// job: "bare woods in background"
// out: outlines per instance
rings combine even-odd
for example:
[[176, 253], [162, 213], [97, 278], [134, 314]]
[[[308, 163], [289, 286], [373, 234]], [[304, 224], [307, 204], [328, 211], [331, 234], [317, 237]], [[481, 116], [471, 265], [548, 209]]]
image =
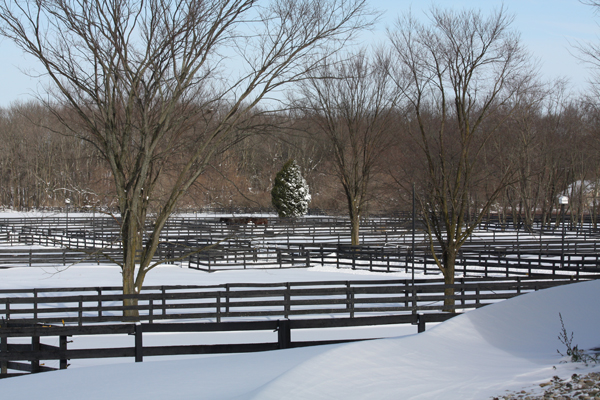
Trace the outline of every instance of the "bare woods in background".
[[[564, 85], [556, 84], [530, 100], [531, 104], [515, 110], [503, 128], [486, 146], [488, 162], [480, 173], [492, 178], [508, 163], [516, 165], [517, 175], [501, 194], [493, 211], [503, 211], [508, 214], [521, 214], [523, 220], [530, 220], [537, 209], [549, 212], [556, 207], [556, 197], [568, 188], [575, 217], [583, 212], [597, 214], [598, 194], [593, 185], [600, 179], [600, 109], [585, 98], [573, 98], [566, 95]], [[264, 123], [260, 132], [225, 149], [214, 158], [209, 167], [181, 202], [180, 209], [221, 208], [242, 207], [271, 210], [270, 192], [275, 174], [288, 159], [293, 158], [301, 168], [314, 196], [310, 208], [346, 214], [348, 205], [332, 158], [330, 139], [325, 131], [319, 131], [317, 122], [304, 115], [292, 113]], [[18, 210], [63, 207], [65, 198], [70, 198], [74, 207], [114, 207], [113, 181], [110, 170], [88, 142], [73, 140], [60, 134], [61, 127], [42, 106], [33, 102], [13, 105], [0, 111], [0, 205]], [[393, 126], [389, 128], [375, 163], [377, 168], [371, 183], [368, 212], [409, 211], [411, 204], [411, 184], [421, 182], [420, 166], [423, 161], [408, 132], [401, 111], [396, 111]], [[471, 193], [472, 207], [486, 200], [485, 180]], [[55, 126], [53, 130], [42, 127], [41, 123]], [[578, 181], [587, 182], [584, 186], [571, 184]], [[310, 129], [310, 135], [303, 132]]]
[[[461, 153], [457, 134], [461, 123], [475, 117], [483, 104], [464, 88], [463, 98], [472, 102], [470, 109], [455, 106], [460, 96], [426, 97], [435, 92], [430, 87], [425, 97], [419, 93], [419, 79], [433, 87], [437, 83], [429, 77], [414, 75], [412, 84], [409, 72], [427, 73], [420, 60], [405, 58], [413, 55], [425, 56], [425, 52], [413, 52], [426, 43], [417, 41], [427, 27], [415, 27], [408, 16], [389, 32], [389, 49], [365, 49], [344, 53], [311, 64], [306, 79], [298, 85], [291, 85], [277, 112], [256, 106], [245, 112], [242, 122], [235, 124], [228, 140], [214, 144], [210, 161], [177, 205], [178, 210], [223, 209], [271, 210], [270, 193], [274, 176], [288, 159], [295, 159], [312, 192], [311, 209], [359, 218], [371, 214], [410, 210], [413, 184], [422, 201], [444, 185], [436, 183], [435, 166], [463, 161], [476, 166], [457, 198], [462, 203], [460, 213], [471, 219], [488, 205], [490, 212], [512, 217], [527, 227], [535, 217], [556, 212], [558, 195], [565, 193], [570, 197], [568, 213], [575, 222], [587, 213], [597, 220], [600, 171], [600, 131], [598, 101], [593, 86], [588, 93], [573, 95], [565, 81], [540, 83], [531, 71], [519, 77], [528, 82], [528, 89], [506, 101], [487, 102], [493, 110], [477, 127], [484, 133], [473, 137], [477, 152]], [[68, 131], [63, 122], [75, 119], [71, 108], [56, 106], [51, 113], [41, 101], [15, 104], [0, 111], [0, 206], [20, 210], [64, 207], [66, 197], [74, 208], [118, 208], [113, 172], [92, 142], [76, 139], [78, 126]], [[148, 203], [149, 211], [163, 203], [171, 192], [172, 183], [183, 165], [197, 149], [192, 139], [206, 131], [209, 122], [228, 113], [232, 105], [214, 100], [209, 106], [186, 102], [187, 111], [194, 115], [180, 132], [177, 147], [167, 146], [172, 155], [163, 166]], [[440, 125], [445, 127], [448, 139], [443, 156], [436, 148], [433, 134]], [[437, 24], [451, 23], [439, 9]], [[428, 166], [428, 154], [443, 157]], [[466, 113], [458, 123], [451, 122], [460, 110]], [[195, 107], [203, 107], [208, 113], [189, 112]], [[473, 93], [480, 93], [483, 86], [473, 84]], [[451, 192], [438, 194], [439, 199], [451, 198]], [[508, 25], [505, 10], [497, 16]], [[404, 44], [399, 43], [402, 34], [408, 35]], [[416, 94], [426, 100], [415, 104]], [[431, 53], [444, 49], [431, 45]], [[421, 128], [426, 135], [417, 134]]]

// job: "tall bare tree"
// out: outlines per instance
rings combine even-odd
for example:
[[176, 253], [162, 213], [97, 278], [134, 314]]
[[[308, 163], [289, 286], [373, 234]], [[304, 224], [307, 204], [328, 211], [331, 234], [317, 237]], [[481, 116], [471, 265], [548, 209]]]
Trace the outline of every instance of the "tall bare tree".
[[[113, 176], [120, 216], [124, 257], [122, 269], [124, 295], [140, 292], [146, 274], [159, 263], [152, 261], [159, 243], [161, 231], [177, 203], [204, 170], [208, 162], [223, 142], [229, 140], [255, 107], [270, 94], [289, 82], [297, 80], [324, 57], [333, 53], [359, 30], [373, 22], [364, 0], [273, 0], [264, 4], [254, 0], [147, 0], [2, 0], [0, 4], [0, 33], [38, 60], [50, 82], [46, 105], [52, 109], [74, 136], [91, 142], [109, 165]], [[194, 150], [184, 159], [180, 158], [184, 148]], [[142, 233], [148, 224], [151, 229], [143, 242]], [[156, 216], [149, 220], [147, 211], [152, 206]], [[154, 196], [159, 185], [163, 186], [161, 198]], [[135, 316], [137, 312], [133, 306], [127, 315]], [[167, 170], [170, 174], [168, 180], [161, 179]], [[136, 301], [126, 302], [135, 307]]]
[[359, 233], [360, 219], [371, 197], [371, 178], [375, 174], [379, 157], [385, 148], [385, 142], [389, 137], [397, 91], [387, 72], [388, 59], [384, 57], [369, 57], [364, 50], [344, 60], [325, 61], [311, 73], [309, 78], [301, 82], [296, 105], [312, 123], [311, 128], [319, 139], [325, 138], [332, 157], [333, 168], [346, 197], [348, 211], [351, 223], [351, 244], [359, 245]]
[[[504, 121], [519, 104], [519, 96], [529, 87], [532, 74], [527, 55], [521, 47], [518, 35], [509, 29], [512, 19], [502, 7], [486, 17], [481, 12], [469, 10], [457, 11], [432, 8], [428, 14], [429, 24], [422, 23], [409, 14], [398, 20], [395, 30], [388, 32], [396, 60], [393, 75], [411, 110], [407, 126], [424, 159], [425, 172], [419, 189], [424, 218], [429, 232], [431, 250], [447, 284], [445, 304], [448, 310], [453, 310], [455, 263], [458, 251], [476, 227], [510, 177], [510, 167], [495, 178], [482, 176], [480, 167], [490, 136], [501, 134]], [[470, 196], [478, 183], [484, 183], [488, 194], [486, 201], [475, 210], [471, 210], [471, 219], [466, 218], [471, 205]]]

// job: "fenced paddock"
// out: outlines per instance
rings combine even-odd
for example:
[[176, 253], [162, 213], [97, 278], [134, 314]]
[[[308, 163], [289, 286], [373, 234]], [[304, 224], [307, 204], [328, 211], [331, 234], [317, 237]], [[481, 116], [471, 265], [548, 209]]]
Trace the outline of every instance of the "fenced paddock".
[[[141, 363], [145, 357], [152, 356], [229, 353], [254, 352], [319, 345], [341, 343], [366, 339], [303, 341], [292, 341], [292, 329], [313, 329], [400, 324], [418, 325], [418, 332], [424, 331], [426, 323], [441, 322], [456, 316], [450, 312], [442, 314], [416, 314], [354, 318], [275, 320], [210, 323], [173, 323], [151, 324], [145, 323], [109, 325], [95, 325], [82, 327], [33, 325], [29, 326], [6, 323], [1, 327], [0, 364], [0, 378], [4, 378], [29, 373], [34, 373], [68, 368], [68, 360], [130, 357]], [[161, 333], [246, 332], [263, 331], [271, 332], [272, 339], [266, 342], [252, 343], [172, 345], [150, 346], [144, 345], [144, 334]], [[120, 347], [68, 349], [69, 337], [73, 336], [82, 337], [95, 335], [113, 336], [122, 335], [133, 336], [133, 346]], [[31, 344], [8, 344], [8, 338], [31, 338]], [[58, 336], [58, 346], [43, 344], [40, 339]], [[41, 363], [42, 360], [59, 360], [59, 368], [48, 367]], [[19, 373], [8, 373], [8, 370], [23, 371]]]
[[[437, 269], [424, 234], [420, 231], [414, 235], [415, 249], [412, 248], [413, 237], [407, 228], [408, 218], [382, 218], [370, 220], [361, 225], [362, 246], [349, 246], [350, 221], [338, 218], [312, 218], [296, 221], [267, 218], [268, 225], [243, 224], [231, 225], [221, 222], [219, 218], [172, 218], [163, 232], [160, 246], [154, 261], [182, 258], [183, 266], [205, 271], [259, 268], [302, 268], [317, 265], [333, 265], [339, 268], [362, 269], [379, 272], [407, 271], [414, 268], [427, 274], [436, 273]], [[535, 233], [491, 231], [478, 231], [463, 247], [458, 259], [457, 269], [468, 276], [530, 275], [536, 273], [566, 274], [593, 273], [598, 266], [599, 242], [593, 232], [566, 232], [565, 236], [554, 234], [557, 230]], [[90, 218], [60, 218], [0, 219], [0, 241], [13, 245], [20, 244], [39, 246], [25, 250], [0, 250], [0, 267], [52, 265], [65, 265], [84, 260], [98, 263], [120, 261], [118, 234], [118, 219], [103, 217]]]
[[[15, 321], [33, 324], [47, 324], [84, 325], [125, 321], [124, 311], [135, 309], [140, 313], [139, 321], [154, 323], [159, 321], [200, 320], [207, 322], [220, 322], [244, 319], [316, 318], [325, 315], [331, 318], [344, 317], [352, 318], [373, 315], [398, 315], [410, 313], [449, 311], [444, 304], [446, 286], [441, 279], [418, 279], [413, 282], [409, 280], [297, 282], [260, 284], [230, 284], [211, 286], [171, 286], [147, 287], [139, 295], [123, 295], [117, 287], [0, 290], [0, 317], [6, 321]], [[574, 282], [572, 278], [534, 278], [494, 279], [458, 278], [453, 286], [455, 293], [455, 311], [476, 308], [528, 292]], [[137, 299], [137, 306], [123, 306], [123, 299]]]
[[[406, 280], [386, 279], [366, 281], [295, 282], [268, 284], [233, 284], [209, 286], [164, 286], [146, 287], [136, 296], [123, 295], [120, 287], [94, 287], [8, 290], [0, 290], [0, 329], [2, 374], [10, 369], [31, 372], [47, 370], [38, 360], [60, 360], [60, 368], [66, 367], [68, 359], [96, 357], [134, 357], [137, 362], [150, 355], [199, 354], [264, 350], [309, 345], [291, 342], [290, 330], [382, 324], [416, 324], [421, 332], [426, 322], [441, 321], [458, 313], [540, 289], [598, 277], [600, 247], [594, 232], [544, 232], [538, 235], [497, 230], [479, 231], [463, 247], [457, 259], [454, 310], [444, 306], [445, 288], [423, 233], [414, 235], [415, 248], [406, 219], [377, 219], [361, 226], [362, 246], [349, 246], [349, 222], [338, 219], [317, 218], [299, 222], [269, 219], [267, 226], [250, 224], [228, 225], [216, 219], [172, 219], [163, 233], [156, 260], [174, 259], [194, 250], [205, 249], [182, 259], [182, 265], [205, 271], [260, 268], [302, 268], [321, 265], [378, 272], [417, 271], [431, 276], [427, 279]], [[116, 239], [119, 222], [111, 218], [63, 219], [0, 221], [0, 240], [6, 245], [0, 251], [0, 267], [23, 266], [71, 265], [83, 261], [86, 265], [120, 261], [120, 245]], [[248, 332], [276, 330], [277, 340], [266, 343], [197, 344], [189, 346], [143, 346], [143, 333], [172, 332], [237, 331]], [[113, 335], [109, 332], [135, 337], [134, 347], [102, 349], [68, 349], [69, 335]], [[8, 338], [31, 337], [31, 345], [9, 343]], [[46, 336], [59, 337], [58, 346], [50, 346], [39, 341]], [[125, 310], [137, 310], [141, 316], [134, 321], [123, 317]], [[135, 299], [136, 305], [123, 307], [125, 299]]]
[[[305, 268], [317, 265], [324, 265], [350, 269], [378, 272], [408, 272], [414, 267], [416, 271], [426, 274], [440, 274], [435, 261], [428, 250], [418, 249], [413, 256], [410, 249], [403, 247], [389, 247], [299, 244], [279, 247], [238, 247], [218, 246], [204, 250], [197, 248], [198, 252], [190, 254], [181, 261], [184, 266], [208, 272], [227, 270], [238, 270], [258, 268]], [[600, 265], [600, 253], [594, 250], [595, 244], [587, 246], [572, 242], [563, 253], [559, 249], [546, 246], [542, 253], [539, 249], [523, 247], [513, 250], [509, 247], [501, 247], [484, 244], [479, 248], [467, 246], [458, 254], [455, 271], [463, 276], [533, 276], [537, 274], [564, 275], [596, 274]], [[122, 254], [119, 249], [14, 248], [0, 249], [0, 267], [30, 266], [66, 266], [79, 263], [92, 264], [111, 264], [122, 261]], [[155, 259], [173, 259], [191, 250], [187, 247], [165, 246], [158, 249]]]
[[[0, 302], [4, 305], [0, 327], [0, 377], [14, 376], [24, 372], [40, 372], [54, 369], [41, 364], [40, 360], [59, 360], [60, 369], [67, 368], [68, 360], [115, 357], [133, 357], [137, 363], [149, 356], [261, 351], [344, 342], [352, 340], [292, 341], [292, 330], [399, 324], [417, 325], [417, 332], [423, 332], [427, 322], [440, 322], [453, 317], [460, 312], [540, 289], [571, 283], [572, 279], [548, 279], [515, 278], [510, 280], [492, 279], [485, 281], [462, 278], [454, 284], [456, 306], [454, 312], [443, 312], [444, 291], [448, 286], [439, 281], [423, 280], [412, 281], [300, 282], [273, 284], [232, 284], [213, 286], [175, 286], [149, 287], [136, 297], [139, 305], [125, 308], [122, 304], [123, 296], [117, 287], [2, 290]], [[143, 333], [220, 332], [247, 332], [252, 331], [276, 331], [276, 340], [256, 343], [205, 344], [144, 346]], [[131, 335], [134, 342], [131, 347], [86, 348], [68, 349], [69, 336], [83, 337], [92, 335]], [[133, 308], [140, 312], [138, 323], [123, 323], [123, 311]], [[43, 344], [40, 339], [58, 336], [58, 346]], [[30, 338], [31, 344], [9, 343], [9, 339]]]

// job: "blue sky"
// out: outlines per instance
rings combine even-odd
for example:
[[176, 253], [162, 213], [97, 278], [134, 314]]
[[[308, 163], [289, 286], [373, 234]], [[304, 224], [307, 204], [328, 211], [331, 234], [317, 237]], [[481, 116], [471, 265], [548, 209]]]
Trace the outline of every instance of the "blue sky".
[[[374, 37], [383, 39], [386, 26], [392, 25], [397, 16], [411, 9], [414, 14], [421, 15], [434, 4], [443, 8], [475, 8], [487, 12], [504, 4], [509, 13], [514, 14], [515, 18], [513, 28], [521, 33], [522, 41], [527, 48], [540, 62], [542, 75], [547, 79], [567, 77], [575, 89], [584, 90], [589, 76], [588, 69], [571, 54], [575, 51], [570, 47], [569, 42], [582, 41], [600, 41], [600, 14], [596, 15], [592, 7], [581, 4], [578, 0], [438, 0], [434, 2], [410, 0], [370, 0], [371, 6], [385, 12]], [[0, 107], [6, 107], [15, 101], [25, 101], [32, 98], [31, 94], [39, 88], [40, 80], [26, 76], [21, 70], [35, 71], [38, 66], [7, 40], [1, 39], [0, 44], [1, 61], [0, 66]]]
[[433, 4], [442, 8], [468, 9], [480, 9], [484, 12], [490, 12], [504, 5], [508, 12], [515, 17], [512, 27], [521, 34], [522, 41], [526, 48], [541, 62], [541, 72], [545, 78], [567, 77], [577, 89], [584, 90], [589, 74], [588, 68], [580, 62], [573, 56], [576, 52], [569, 43], [582, 42], [600, 41], [600, 14], [594, 14], [594, 8], [583, 4], [578, 0], [507, 0], [503, 1], [489, 0], [438, 0], [434, 2], [430, 1], [402, 0], [372, 0], [372, 5], [388, 11], [385, 15], [382, 25], [392, 25], [398, 15], [411, 8], [414, 15], [423, 15]]

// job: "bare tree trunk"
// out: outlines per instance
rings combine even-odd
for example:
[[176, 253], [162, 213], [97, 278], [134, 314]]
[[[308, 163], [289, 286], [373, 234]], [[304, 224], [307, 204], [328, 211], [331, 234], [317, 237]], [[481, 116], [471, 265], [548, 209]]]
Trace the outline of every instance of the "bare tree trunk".
[[444, 306], [443, 311], [448, 312], [455, 312], [455, 299], [452, 297], [456, 294], [453, 286], [455, 282], [455, 266], [457, 254], [457, 249], [450, 249], [450, 248], [443, 251], [442, 260], [443, 268], [442, 270], [444, 278], [444, 284], [447, 286], [444, 290], [445, 299], [444, 300]]
[[354, 246], [358, 246], [360, 243], [360, 215], [358, 211], [355, 210], [350, 212], [351, 234], [351, 244]]
[[123, 294], [132, 297], [124, 299], [123, 306], [132, 308], [123, 310], [123, 317], [136, 319], [139, 315], [137, 308], [138, 302], [136, 297], [139, 293], [140, 288], [136, 287], [135, 283], [136, 271], [136, 261], [140, 262], [139, 257], [142, 245], [140, 235], [144, 227], [140, 226], [138, 216], [132, 215], [135, 208], [130, 205], [126, 207], [132, 211], [123, 214], [121, 230], [123, 239], [123, 261], [122, 266], [123, 288]]

